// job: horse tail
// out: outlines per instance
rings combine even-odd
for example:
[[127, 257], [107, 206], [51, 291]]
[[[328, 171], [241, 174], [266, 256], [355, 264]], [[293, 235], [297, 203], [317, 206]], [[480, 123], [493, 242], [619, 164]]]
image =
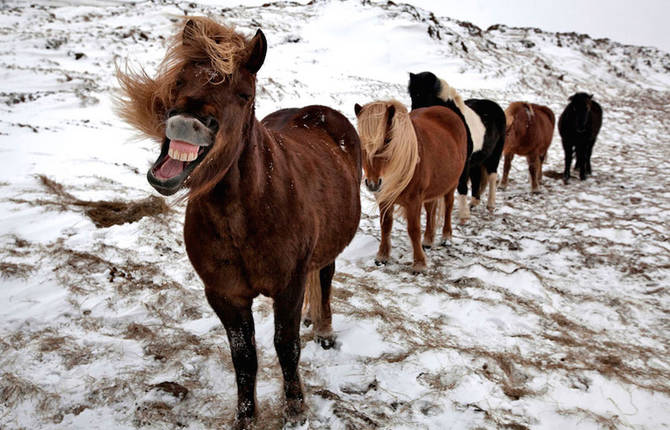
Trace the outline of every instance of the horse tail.
[[320, 270], [315, 270], [308, 273], [306, 282], [305, 297], [303, 308], [308, 307], [309, 317], [313, 323], [321, 321], [322, 315], [322, 309], [321, 305], [322, 301], [322, 291], [320, 277]]

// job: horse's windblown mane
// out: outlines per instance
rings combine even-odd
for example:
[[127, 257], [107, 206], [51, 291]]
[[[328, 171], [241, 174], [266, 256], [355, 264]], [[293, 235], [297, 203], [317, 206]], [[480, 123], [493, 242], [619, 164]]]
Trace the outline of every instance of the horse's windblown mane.
[[[417, 137], [407, 109], [403, 104], [396, 100], [371, 102], [363, 107], [358, 118], [358, 130], [361, 138], [362, 148], [370, 161], [375, 157], [381, 157], [386, 161], [383, 173], [383, 186], [376, 197], [383, 211], [394, 202], [411, 181], [417, 164], [419, 160]], [[391, 122], [389, 137], [390, 141], [385, 144], [386, 128], [388, 120], [387, 113], [390, 107], [394, 107], [394, 112]]]
[[188, 64], [203, 63], [212, 68], [211, 83], [220, 83], [233, 74], [248, 55], [246, 47], [247, 40], [231, 28], [220, 24], [209, 18], [203, 17], [190, 17], [183, 20], [179, 27], [184, 29], [179, 31], [172, 37], [165, 57], [159, 66], [156, 77], [152, 78], [142, 69], [136, 71], [130, 70], [126, 65], [126, 71], [121, 71], [117, 66], [117, 76], [120, 83], [123, 96], [117, 100], [118, 112], [123, 119], [149, 137], [162, 141], [164, 136], [166, 110], [173, 103], [172, 96], [181, 70]]
[[447, 82], [443, 79], [439, 79], [440, 85], [440, 91], [437, 97], [446, 102], [447, 101], [452, 100], [461, 111], [463, 113], [465, 113], [466, 107], [462, 98], [455, 88], [449, 86]]

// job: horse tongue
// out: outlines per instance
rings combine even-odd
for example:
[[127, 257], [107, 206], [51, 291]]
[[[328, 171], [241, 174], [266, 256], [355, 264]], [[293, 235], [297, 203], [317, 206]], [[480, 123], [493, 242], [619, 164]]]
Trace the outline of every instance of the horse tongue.
[[180, 174], [183, 170], [184, 166], [184, 162], [170, 158], [168, 157], [165, 161], [156, 172], [156, 176], [161, 179], [169, 179], [174, 177]]

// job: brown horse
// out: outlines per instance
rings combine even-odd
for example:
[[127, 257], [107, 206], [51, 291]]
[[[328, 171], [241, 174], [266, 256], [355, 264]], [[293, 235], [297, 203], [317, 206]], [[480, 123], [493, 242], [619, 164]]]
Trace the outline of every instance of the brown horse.
[[417, 109], [409, 113], [399, 101], [391, 100], [372, 102], [362, 107], [356, 103], [355, 108], [362, 145], [366, 187], [375, 194], [380, 208], [380, 217], [382, 236], [376, 260], [377, 265], [388, 262], [390, 251], [390, 235], [392, 227], [394, 205], [400, 205], [405, 211], [410, 239], [412, 243], [414, 256], [413, 268], [416, 273], [426, 269], [426, 258], [422, 248], [420, 219], [422, 203], [427, 211], [427, 221], [423, 246], [430, 247], [434, 241], [435, 215], [438, 200], [443, 199], [446, 207], [442, 241], [451, 240], [451, 215], [454, 199], [454, 193], [467, 158], [467, 131], [461, 118], [450, 109], [440, 106]]
[[551, 109], [545, 106], [523, 102], [512, 102], [505, 111], [507, 125], [505, 141], [503, 151], [504, 157], [504, 168], [500, 187], [504, 189], [508, 183], [508, 176], [514, 154], [526, 156], [528, 163], [530, 175], [531, 191], [535, 193], [540, 191], [539, 187], [542, 179], [542, 166], [545, 160], [548, 149], [552, 141], [555, 121], [555, 117]]
[[255, 412], [255, 383], [258, 365], [255, 346], [252, 300], [260, 294], [273, 298], [275, 323], [274, 343], [283, 374], [287, 416], [292, 419], [304, 412], [304, 397], [298, 370], [300, 351], [299, 326], [305, 288], [319, 301], [310, 303], [318, 315], [315, 324], [316, 334], [325, 348], [334, 345], [330, 325], [330, 289], [335, 259], [355, 235], [360, 217], [359, 187], [361, 178], [360, 142], [355, 129], [342, 114], [323, 106], [280, 110], [259, 122], [255, 117], [256, 74], [264, 62], [267, 46], [265, 37], [260, 29], [250, 41], [232, 30], [206, 18], [190, 18], [175, 38], [155, 79], [143, 73], [118, 73], [126, 97], [121, 103], [121, 115], [141, 131], [162, 143], [161, 154], [148, 173], [149, 182], [162, 194], [173, 194], [184, 185], [189, 188], [184, 229], [185, 245], [190, 261], [204, 283], [207, 299], [226, 329], [236, 374], [238, 401], [236, 427], [245, 428], [251, 425]]

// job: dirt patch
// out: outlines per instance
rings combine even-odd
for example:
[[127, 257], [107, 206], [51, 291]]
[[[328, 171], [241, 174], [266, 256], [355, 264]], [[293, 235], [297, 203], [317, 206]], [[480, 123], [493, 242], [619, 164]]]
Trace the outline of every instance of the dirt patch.
[[48, 200], [38, 199], [34, 200], [20, 199], [12, 199], [17, 203], [23, 203], [40, 206], [55, 206], [62, 210], [66, 210], [73, 207], [82, 209], [87, 216], [92, 220], [96, 227], [101, 228], [135, 222], [147, 216], [155, 216], [169, 212], [170, 208], [162, 197], [152, 196], [136, 201], [123, 201], [119, 200], [107, 201], [102, 200], [96, 201], [81, 200], [66, 191], [63, 185], [43, 175], [38, 175], [38, 179], [48, 192], [54, 196], [56, 200]]

